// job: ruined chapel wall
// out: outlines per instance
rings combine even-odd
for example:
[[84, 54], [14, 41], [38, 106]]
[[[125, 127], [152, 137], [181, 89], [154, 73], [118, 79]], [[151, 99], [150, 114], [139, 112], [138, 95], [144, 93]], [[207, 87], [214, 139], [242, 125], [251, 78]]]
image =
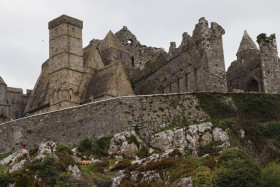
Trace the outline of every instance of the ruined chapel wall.
[[0, 127], [0, 153], [4, 153], [14, 151], [22, 148], [21, 144], [25, 144], [29, 147], [50, 140], [68, 144], [76, 144], [85, 137], [94, 137], [96, 138], [125, 130], [132, 130], [137, 128], [140, 134], [149, 142], [149, 135], [159, 131], [162, 128], [169, 125], [175, 121], [182, 123], [195, 120], [205, 120], [210, 118], [206, 114], [197, 107], [198, 101], [194, 96], [185, 94], [142, 96], [116, 98], [110, 100], [97, 102], [62, 110], [33, 116], [1, 124]]
[[174, 93], [200, 91], [207, 91], [226, 92], [227, 90], [226, 78], [222, 40], [222, 36], [224, 32], [223, 28], [216, 23], [212, 23], [210, 28], [208, 27], [208, 23], [205, 18], [201, 18], [196, 26], [192, 38], [186, 33], [183, 34], [182, 44], [177, 48], [173, 41], [171, 44], [170, 50], [168, 54], [170, 56], [164, 61], [160, 63], [160, 67], [154, 70], [148, 71], [144, 69], [144, 73], [140, 72], [140, 76], [136, 74], [134, 77], [138, 77], [134, 81], [135, 94]]

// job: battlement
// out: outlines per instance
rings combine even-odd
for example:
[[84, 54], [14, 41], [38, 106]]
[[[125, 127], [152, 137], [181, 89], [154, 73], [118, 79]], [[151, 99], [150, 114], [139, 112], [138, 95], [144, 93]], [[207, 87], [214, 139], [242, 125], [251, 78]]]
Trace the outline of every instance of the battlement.
[[270, 35], [269, 37], [264, 33], [261, 34], [257, 36], [257, 41], [260, 45], [265, 44], [274, 43], [276, 39], [276, 38], [275, 34]]
[[48, 23], [48, 28], [51, 29], [55, 28], [56, 27], [61, 24], [65, 23], [71, 25], [82, 29], [83, 27], [83, 21], [80, 20], [66, 15], [63, 15], [53, 20]]

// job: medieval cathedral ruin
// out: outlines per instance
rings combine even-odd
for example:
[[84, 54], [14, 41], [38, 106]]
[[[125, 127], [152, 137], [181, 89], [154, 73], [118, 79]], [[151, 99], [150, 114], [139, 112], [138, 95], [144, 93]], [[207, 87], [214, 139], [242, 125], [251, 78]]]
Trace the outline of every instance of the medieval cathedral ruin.
[[259, 35], [257, 39], [259, 49], [245, 30], [237, 55], [237, 60], [232, 63], [227, 72], [225, 70], [222, 36], [226, 33], [218, 23], [211, 22], [210, 28], [205, 18], [200, 19], [191, 36], [187, 33], [183, 33], [181, 44], [177, 48], [175, 42], [171, 42], [169, 51], [165, 52], [162, 48], [147, 47], [139, 42], [134, 34], [129, 31], [125, 26], [119, 31], [115, 33], [109, 31], [103, 40], [94, 39], [90, 41], [89, 45], [83, 48], [82, 43], [82, 36], [83, 22], [77, 19], [63, 15], [49, 22], [49, 59], [42, 64], [42, 70], [33, 90], [27, 90], [27, 94], [23, 94], [22, 89], [8, 87], [0, 76], [0, 123], [25, 116], [33, 115], [75, 106], [91, 102], [119, 96], [140, 95], [205, 91], [217, 92], [240, 91], [274, 93], [280, 93], [280, 69], [275, 34], [268, 37], [264, 34]]

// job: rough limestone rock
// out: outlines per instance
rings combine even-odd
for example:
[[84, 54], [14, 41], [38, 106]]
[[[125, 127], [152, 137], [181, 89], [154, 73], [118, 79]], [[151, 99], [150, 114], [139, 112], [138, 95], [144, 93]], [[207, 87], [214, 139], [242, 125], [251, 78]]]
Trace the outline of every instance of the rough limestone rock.
[[229, 137], [228, 139], [227, 133], [220, 128], [214, 128], [213, 130], [213, 126], [211, 122], [206, 122], [196, 125], [192, 125], [187, 128], [175, 128], [171, 130], [160, 132], [152, 136], [150, 140], [150, 144], [155, 147], [165, 151], [176, 148], [183, 149], [187, 147], [193, 150], [195, 155], [199, 147], [200, 146], [204, 146], [208, 144], [212, 141], [220, 141], [224, 143], [219, 147], [223, 148], [227, 148], [230, 146], [229, 141]]
[[171, 149], [173, 146], [174, 132], [172, 130], [169, 130], [165, 131], [158, 133], [151, 137], [151, 139], [150, 144], [162, 150], [164, 150]]
[[136, 181], [138, 178], [138, 176], [141, 176], [142, 179], [141, 182], [149, 183], [154, 182], [163, 182], [163, 180], [158, 172], [152, 171], [144, 171], [146, 172], [133, 173], [130, 179], [133, 181]]
[[244, 138], [245, 136], [245, 131], [246, 130], [242, 129], [240, 131], [239, 129], [240, 138]]
[[117, 176], [113, 178], [112, 179], [112, 183], [111, 187], [119, 187], [120, 184], [123, 179], [126, 175], [124, 174], [124, 170], [121, 170], [117, 172]]
[[[134, 131], [129, 132], [125, 131], [120, 133], [115, 134], [111, 141], [111, 143], [108, 151], [109, 151], [110, 154], [124, 155], [123, 156], [128, 158], [133, 157], [135, 156], [138, 150], [143, 143], [141, 139], [138, 137]], [[135, 141], [136, 139], [137, 143]], [[138, 145], [135, 144], [139, 143], [138, 144]]]
[[[137, 164], [142, 164], [146, 165], [149, 162], [155, 162], [160, 161], [166, 158], [175, 157], [173, 158], [182, 157], [186, 156], [186, 152], [185, 154], [184, 149], [176, 148], [174, 149], [169, 149], [164, 152], [165, 153], [159, 154], [155, 153], [148, 157], [143, 159], [137, 160], [131, 162], [132, 165]], [[177, 155], [172, 154], [175, 150], [177, 154]]]
[[24, 149], [22, 149], [12, 154], [0, 161], [0, 165], [5, 165], [9, 163], [11, 165], [15, 164], [16, 160], [20, 157], [23, 156], [23, 155], [28, 153], [28, 151]]
[[68, 168], [68, 170], [75, 179], [79, 180], [81, 177], [81, 172], [77, 165], [71, 166], [73, 165], [69, 165]]
[[190, 177], [185, 177], [187, 178], [182, 178], [178, 184], [177, 183], [176, 187], [193, 187], [192, 180], [192, 178]]
[[50, 142], [43, 143], [39, 145], [39, 148], [37, 156], [36, 155], [35, 159], [44, 159], [46, 154], [50, 154], [52, 155], [56, 149], [57, 144], [55, 142], [49, 141]]
[[224, 131], [222, 130], [224, 129], [219, 128], [215, 128], [213, 131], [213, 137], [214, 141], [219, 141], [223, 142], [223, 144], [218, 146], [218, 147], [223, 148], [228, 148], [230, 146], [229, 139], [229, 138], [226, 132]]
[[24, 164], [25, 164], [26, 160], [21, 160], [21, 161], [15, 164], [12, 168], [7, 171], [10, 173], [11, 173], [15, 171], [17, 171], [23, 168]]

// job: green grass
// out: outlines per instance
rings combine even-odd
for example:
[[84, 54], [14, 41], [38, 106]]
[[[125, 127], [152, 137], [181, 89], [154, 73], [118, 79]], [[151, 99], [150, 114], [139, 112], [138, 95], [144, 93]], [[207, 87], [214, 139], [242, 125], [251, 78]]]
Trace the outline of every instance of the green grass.
[[0, 161], [9, 156], [11, 153], [6, 153], [4, 154], [0, 154]]

